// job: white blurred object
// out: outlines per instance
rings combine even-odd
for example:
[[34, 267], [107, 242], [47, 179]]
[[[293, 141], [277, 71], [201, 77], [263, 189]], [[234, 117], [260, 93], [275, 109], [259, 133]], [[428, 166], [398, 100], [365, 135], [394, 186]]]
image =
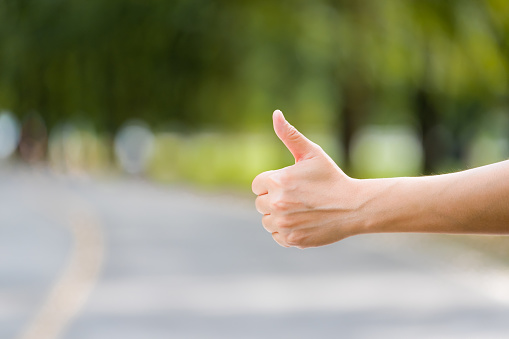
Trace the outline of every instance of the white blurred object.
[[138, 121], [131, 121], [124, 124], [117, 133], [114, 143], [115, 154], [118, 161], [123, 170], [131, 174], [141, 174], [145, 169], [152, 156], [154, 147], [154, 135], [146, 124]]
[[1, 111], [0, 114], [0, 159], [4, 159], [9, 157], [15, 150], [18, 144], [20, 135], [19, 130], [19, 125], [15, 117], [9, 112], [5, 111]]
[[475, 138], [470, 148], [470, 151], [468, 157], [468, 164], [472, 167], [478, 167], [505, 160], [509, 157], [509, 142], [506, 138], [500, 137], [495, 137], [486, 135], [482, 135]]
[[85, 167], [85, 162], [87, 161], [84, 149], [84, 142], [82, 136], [82, 132], [74, 125], [70, 123], [59, 125], [52, 129], [50, 137], [49, 158], [53, 167], [66, 172], [74, 174], [80, 174]]
[[368, 126], [355, 135], [352, 145], [352, 164], [357, 173], [361, 173], [364, 177], [373, 177], [411, 176], [420, 174], [423, 158], [423, 153], [422, 146], [416, 134], [411, 128], [404, 126]]

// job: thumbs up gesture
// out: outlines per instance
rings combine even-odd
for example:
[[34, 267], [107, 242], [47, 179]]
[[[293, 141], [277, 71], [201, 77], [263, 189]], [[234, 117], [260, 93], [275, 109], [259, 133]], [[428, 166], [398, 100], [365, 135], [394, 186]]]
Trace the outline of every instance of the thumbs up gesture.
[[353, 179], [347, 176], [319, 146], [308, 139], [286, 121], [281, 111], [276, 110], [273, 115], [274, 130], [277, 135], [293, 155], [295, 159], [294, 165], [277, 170], [270, 171], [259, 174], [252, 183], [252, 190], [257, 195], [256, 202], [256, 208], [263, 215], [262, 222], [265, 229], [272, 234], [275, 241], [282, 246], [303, 248], [319, 246], [329, 244], [359, 233], [361, 200], [354, 197], [359, 196], [360, 180]]
[[509, 188], [506, 180], [509, 174], [509, 160], [460, 172], [434, 176], [387, 178], [359, 180], [348, 177], [319, 146], [309, 140], [288, 123], [280, 111], [275, 111], [273, 115], [274, 131], [295, 158], [295, 165], [259, 174], [252, 183], [253, 192], [257, 195], [256, 208], [262, 215], [262, 225], [281, 246], [304, 248], [326, 245], [357, 234], [400, 232], [467, 234], [509, 234], [509, 211], [507, 207]]

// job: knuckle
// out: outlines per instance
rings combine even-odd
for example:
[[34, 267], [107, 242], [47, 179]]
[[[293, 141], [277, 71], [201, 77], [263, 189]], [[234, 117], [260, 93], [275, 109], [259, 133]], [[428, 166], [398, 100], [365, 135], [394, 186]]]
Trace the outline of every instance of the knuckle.
[[288, 139], [292, 140], [296, 140], [300, 138], [300, 132], [293, 126], [289, 124], [288, 127], [287, 135]]
[[326, 153], [321, 146], [315, 143], [312, 143], [314, 148], [316, 149], [316, 151], [324, 153]]
[[275, 227], [278, 229], [287, 229], [292, 227], [292, 223], [290, 219], [286, 216], [282, 216], [274, 220]]
[[289, 204], [285, 201], [281, 199], [280, 199], [273, 201], [270, 205], [271, 209], [275, 212], [285, 212], [289, 210]]
[[271, 175], [268, 179], [268, 181], [270, 185], [275, 187], [279, 187], [283, 186], [282, 179], [281, 180], [281, 175], [279, 175], [273, 174], [275, 175]]
[[278, 172], [271, 175], [268, 179], [271, 185], [278, 187], [284, 188], [290, 185], [293, 179], [291, 174], [288, 170], [284, 169], [282, 169], [282, 170]]
[[287, 188], [291, 183], [292, 181], [291, 175], [290, 175], [287, 170], [286, 172], [280, 175], [278, 179], [280, 186], [283, 187]]
[[253, 193], [257, 194], [257, 195], [261, 193], [260, 191], [267, 186], [268, 180], [271, 176], [272, 171], [268, 171], [258, 174], [253, 180], [251, 186]]
[[254, 194], [258, 194], [258, 187], [261, 183], [260, 180], [261, 182], [260, 174], [253, 179], [251, 186], [252, 191]]

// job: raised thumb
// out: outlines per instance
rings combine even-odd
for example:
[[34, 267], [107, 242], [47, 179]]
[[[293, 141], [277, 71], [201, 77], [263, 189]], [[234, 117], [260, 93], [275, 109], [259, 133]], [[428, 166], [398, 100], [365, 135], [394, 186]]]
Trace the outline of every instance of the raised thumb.
[[294, 127], [288, 123], [280, 109], [273, 112], [273, 121], [274, 129], [276, 134], [294, 156], [296, 162], [311, 158], [316, 155], [317, 145], [309, 140]]

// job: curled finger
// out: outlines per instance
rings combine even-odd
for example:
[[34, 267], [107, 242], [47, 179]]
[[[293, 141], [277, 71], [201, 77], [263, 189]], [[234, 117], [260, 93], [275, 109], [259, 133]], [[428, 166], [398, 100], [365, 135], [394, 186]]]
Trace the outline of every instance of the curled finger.
[[259, 196], [258, 196], [255, 201], [255, 204], [257, 211], [263, 215], [265, 215], [270, 214], [269, 201], [269, 196], [268, 194], [264, 194]]
[[266, 230], [270, 233], [278, 232], [278, 231], [273, 222], [274, 218], [272, 215], [268, 214], [267, 214], [262, 217], [262, 224], [265, 229]]
[[271, 234], [273, 238], [280, 246], [288, 248], [289, 246], [284, 239], [284, 238], [280, 233], [276, 232], [275, 232]]
[[255, 177], [252, 183], [252, 189], [253, 193], [259, 196], [268, 193], [268, 185], [269, 187], [268, 179], [270, 176], [274, 171], [268, 171], [262, 173]]

